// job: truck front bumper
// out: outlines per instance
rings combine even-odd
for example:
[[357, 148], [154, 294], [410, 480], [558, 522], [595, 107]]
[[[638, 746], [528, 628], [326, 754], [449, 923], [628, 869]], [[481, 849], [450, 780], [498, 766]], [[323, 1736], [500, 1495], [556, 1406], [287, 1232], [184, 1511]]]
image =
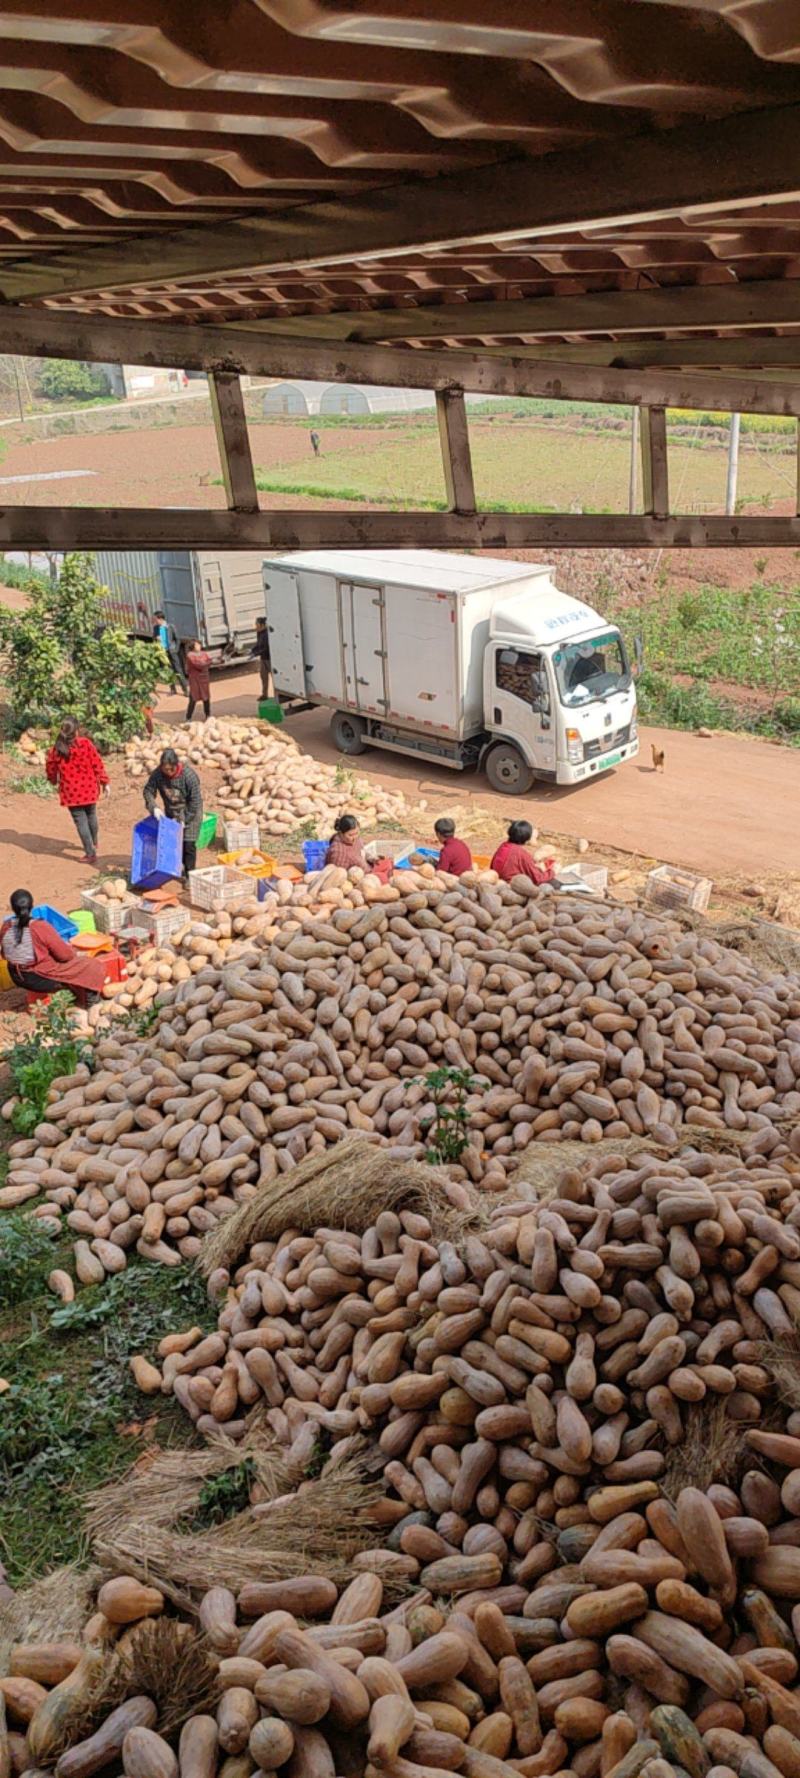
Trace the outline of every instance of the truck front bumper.
[[576, 784], [614, 768], [637, 755], [639, 751], [638, 737], [625, 745], [595, 759], [573, 764], [559, 760], [556, 777], [557, 784]]

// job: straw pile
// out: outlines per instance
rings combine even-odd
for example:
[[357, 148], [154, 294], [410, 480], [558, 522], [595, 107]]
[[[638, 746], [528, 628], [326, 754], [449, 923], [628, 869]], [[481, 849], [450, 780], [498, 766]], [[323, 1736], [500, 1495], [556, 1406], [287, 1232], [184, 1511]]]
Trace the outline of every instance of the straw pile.
[[277, 1239], [289, 1228], [311, 1235], [324, 1221], [331, 1226], [363, 1235], [382, 1211], [417, 1210], [429, 1219], [432, 1232], [439, 1238], [457, 1239], [470, 1226], [478, 1226], [482, 1218], [480, 1198], [464, 1210], [455, 1207], [446, 1196], [451, 1183], [445, 1169], [398, 1156], [390, 1149], [376, 1148], [362, 1135], [345, 1138], [332, 1149], [309, 1158], [260, 1186], [253, 1198], [218, 1225], [203, 1243], [198, 1262], [207, 1277], [219, 1267], [232, 1269], [255, 1244]]
[[[217, 1439], [208, 1451], [163, 1451], [131, 1470], [127, 1477], [97, 1491], [87, 1502], [86, 1529], [96, 1561], [110, 1574], [129, 1574], [148, 1584], [154, 1584], [177, 1605], [191, 1612], [211, 1585], [240, 1588], [250, 1582], [279, 1581], [312, 1571], [322, 1573], [344, 1585], [352, 1575], [352, 1557], [375, 1540], [374, 1509], [382, 1489], [367, 1478], [358, 1460], [344, 1461], [311, 1486], [295, 1491], [298, 1481], [275, 1444], [256, 1429], [236, 1447]], [[217, 1525], [199, 1527], [196, 1521], [211, 1479], [241, 1470], [243, 1462], [248, 1466], [246, 1481], [255, 1502]]]

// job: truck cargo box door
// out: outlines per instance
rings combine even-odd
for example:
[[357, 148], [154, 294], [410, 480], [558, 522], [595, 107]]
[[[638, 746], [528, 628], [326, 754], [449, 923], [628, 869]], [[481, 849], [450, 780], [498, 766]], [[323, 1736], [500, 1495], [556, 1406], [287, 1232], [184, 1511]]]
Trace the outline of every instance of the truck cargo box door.
[[272, 668], [277, 690], [296, 696], [304, 696], [306, 691], [301, 610], [297, 576], [289, 571], [276, 572], [272, 569], [269, 576], [269, 589], [267, 597], [268, 628], [270, 637]]
[[346, 683], [349, 703], [365, 713], [383, 716], [386, 711], [385, 667], [383, 631], [383, 594], [380, 586], [342, 581], [340, 588]]

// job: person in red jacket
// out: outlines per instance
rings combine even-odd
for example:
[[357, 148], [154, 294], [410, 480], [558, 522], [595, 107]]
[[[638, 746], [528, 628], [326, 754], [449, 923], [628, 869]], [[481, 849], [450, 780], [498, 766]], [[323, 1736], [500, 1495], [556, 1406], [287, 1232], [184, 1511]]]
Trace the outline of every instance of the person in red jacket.
[[0, 950], [14, 985], [37, 992], [54, 993], [66, 988], [87, 1003], [101, 992], [105, 977], [105, 965], [102, 958], [88, 958], [75, 950], [61, 938], [49, 921], [32, 917], [34, 902], [28, 890], [15, 890], [10, 897], [11, 915], [0, 925]]
[[188, 677], [188, 704], [186, 720], [191, 722], [196, 703], [201, 701], [205, 720], [210, 716], [210, 673], [211, 655], [204, 650], [199, 639], [195, 639], [190, 644], [186, 654], [186, 666]]
[[516, 821], [511, 823], [507, 831], [507, 839], [499, 846], [491, 860], [491, 866], [505, 882], [510, 882], [517, 874], [526, 876], [538, 887], [553, 880], [552, 866], [540, 866], [527, 848], [533, 834], [532, 825], [525, 821]]
[[437, 870], [459, 876], [473, 868], [472, 854], [466, 844], [456, 837], [455, 822], [450, 818], [443, 817], [436, 821], [434, 831], [441, 844], [441, 849], [437, 862]]
[[86, 862], [96, 865], [98, 842], [97, 802], [100, 794], [110, 795], [110, 783], [104, 763], [93, 743], [87, 736], [80, 734], [78, 722], [73, 718], [67, 718], [63, 723], [54, 745], [48, 753], [45, 767], [48, 780], [58, 787], [60, 804], [69, 809], [84, 848]]

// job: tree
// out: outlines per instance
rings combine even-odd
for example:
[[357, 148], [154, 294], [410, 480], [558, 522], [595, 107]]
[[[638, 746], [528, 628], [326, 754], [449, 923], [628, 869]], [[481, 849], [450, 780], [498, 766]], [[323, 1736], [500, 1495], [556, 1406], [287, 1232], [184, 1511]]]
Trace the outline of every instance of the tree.
[[94, 577], [92, 557], [82, 554], [66, 556], [58, 584], [31, 582], [28, 605], [22, 613], [0, 607], [0, 639], [5, 683], [13, 726], [18, 729], [32, 724], [51, 727], [70, 714], [89, 729], [100, 748], [111, 749], [143, 730], [143, 709], [152, 702], [158, 684], [171, 681], [172, 672], [162, 649], [156, 644], [129, 640], [118, 626], [106, 627], [102, 589]]
[[39, 385], [42, 393], [49, 399], [55, 401], [80, 400], [91, 400], [109, 393], [108, 379], [98, 367], [87, 363], [62, 360], [44, 360], [39, 371]]

